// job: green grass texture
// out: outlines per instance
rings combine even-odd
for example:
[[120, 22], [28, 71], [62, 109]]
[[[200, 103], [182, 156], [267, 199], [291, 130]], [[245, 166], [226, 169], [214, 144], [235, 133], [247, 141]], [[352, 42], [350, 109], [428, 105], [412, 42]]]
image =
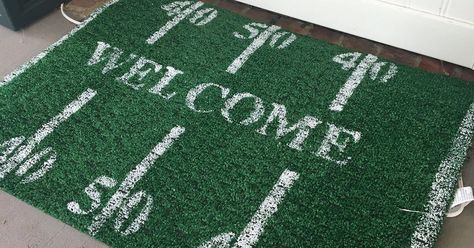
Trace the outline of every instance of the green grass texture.
[[[58, 219], [114, 247], [198, 247], [222, 234], [229, 234], [229, 240], [214, 243], [215, 247], [253, 247], [410, 247], [418, 225], [427, 208], [436, 174], [450, 153], [459, 154], [454, 169], [447, 174], [447, 191], [441, 199], [451, 201], [467, 147], [452, 147], [460, 126], [474, 99], [474, 85], [452, 78], [433, 74], [299, 35], [294, 35], [276, 26], [264, 25], [209, 4], [160, 0], [121, 0], [106, 9], [91, 22], [0, 88], [0, 171], [4, 172], [0, 182], [0, 188]], [[356, 83], [341, 112], [330, 109], [343, 86]], [[160, 154], [151, 151], [177, 126], [186, 130]], [[72, 114], [64, 109], [88, 89], [97, 93]], [[126, 186], [149, 155], [159, 155], [139, 179]], [[290, 186], [278, 182], [283, 171], [298, 173]], [[229, 66], [247, 51], [249, 56], [234, 73], [229, 73]], [[432, 246], [441, 227], [440, 220], [423, 243]], [[89, 229], [108, 208], [112, 210], [93, 234]], [[146, 42], [165, 25], [171, 27], [155, 42]], [[69, 207], [74, 201], [85, 212], [76, 214]], [[14, 137], [24, 137], [22, 144], [11, 145]], [[121, 194], [122, 198], [113, 208], [111, 199]], [[179, 72], [165, 81], [173, 69]], [[93, 60], [94, 53], [102, 55]], [[105, 48], [102, 54], [95, 50]]]

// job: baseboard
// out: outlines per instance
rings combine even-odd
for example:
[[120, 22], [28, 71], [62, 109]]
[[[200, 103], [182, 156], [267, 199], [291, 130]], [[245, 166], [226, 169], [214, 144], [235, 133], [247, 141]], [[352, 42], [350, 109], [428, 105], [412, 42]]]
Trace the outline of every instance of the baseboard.
[[470, 68], [474, 70], [474, 25], [467, 23], [408, 8], [379, 1], [367, 0], [300, 0], [296, 2], [284, 0], [238, 0], [238, 1], [305, 21], [337, 30], [386, 44]]

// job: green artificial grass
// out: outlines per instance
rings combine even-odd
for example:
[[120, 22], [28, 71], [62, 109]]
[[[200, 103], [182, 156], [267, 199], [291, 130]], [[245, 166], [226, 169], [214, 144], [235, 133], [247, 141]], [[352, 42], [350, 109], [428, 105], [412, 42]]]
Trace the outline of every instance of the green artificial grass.
[[[452, 198], [456, 181], [472, 136], [474, 85], [455, 79], [429, 73], [364, 54], [355, 54], [347, 49], [298, 35], [294, 36], [275, 26], [264, 26], [214, 6], [195, 2], [172, 4], [167, 0], [119, 0], [92, 21], [7, 78], [0, 89], [0, 187], [32, 205], [114, 247], [205, 247], [214, 241], [214, 247], [428, 247], [434, 244], [442, 223], [442, 218]], [[345, 103], [336, 97], [346, 83], [360, 82]], [[167, 23], [171, 25], [168, 31], [156, 40], [151, 37]], [[245, 51], [254, 51], [247, 59], [236, 60]], [[234, 61], [242, 63], [238, 68], [230, 66]], [[335, 101], [343, 106], [333, 107]]]

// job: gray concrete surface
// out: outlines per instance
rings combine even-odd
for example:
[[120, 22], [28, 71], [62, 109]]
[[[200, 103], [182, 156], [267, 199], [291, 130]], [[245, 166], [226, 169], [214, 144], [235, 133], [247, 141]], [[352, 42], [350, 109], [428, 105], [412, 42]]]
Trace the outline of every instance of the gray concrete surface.
[[107, 246], [95, 240], [90, 237], [44, 213], [4, 192], [0, 191], [0, 247], [5, 248], [40, 248], [44, 247], [53, 248], [105, 248]]
[[0, 25], [0, 76], [5, 75], [24, 63], [50, 45], [56, 41], [65, 34], [69, 32], [74, 26], [63, 18], [59, 11], [55, 11], [55, 12], [36, 22], [32, 25], [26, 28], [16, 32], [10, 30]]
[[[0, 248], [22, 248], [43, 247], [91, 248], [108, 247], [103, 244], [25, 203], [0, 190]], [[0, 26], [0, 77], [2, 77], [25, 62], [58, 39], [74, 27], [63, 19], [59, 11], [55, 12], [23, 30], [16, 33]], [[445, 223], [442, 234], [438, 243], [438, 248], [474, 248], [474, 204], [470, 204], [459, 217], [448, 219]], [[474, 158], [471, 158], [465, 167], [464, 172], [464, 181], [466, 185], [474, 185]]]
[[[71, 227], [0, 190], [0, 248], [104, 248], [108, 246]], [[65, 20], [58, 10], [32, 25], [18, 32], [14, 32], [0, 26], [0, 79], [37, 54], [71, 30], [74, 26]]]
[[[439, 237], [437, 248], [474, 248], [474, 203], [472, 203], [466, 207], [462, 213], [462, 214], [457, 217], [453, 218], [446, 218], [440, 238]], [[463, 171], [463, 180], [465, 186], [474, 186], [474, 152], [472, 148], [471, 150], [469, 159], [465, 165]]]

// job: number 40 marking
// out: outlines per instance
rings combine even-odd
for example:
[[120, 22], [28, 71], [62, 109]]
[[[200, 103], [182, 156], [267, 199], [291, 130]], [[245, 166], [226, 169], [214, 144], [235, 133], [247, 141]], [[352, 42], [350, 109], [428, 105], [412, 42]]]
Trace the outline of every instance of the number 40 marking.
[[338, 55], [333, 58], [333, 61], [342, 65], [342, 70], [347, 70], [354, 69], [354, 70], [336, 96], [329, 107], [330, 111], [341, 112], [356, 89], [358, 87], [368, 73], [371, 80], [376, 80], [382, 68], [388, 65], [388, 70], [384, 76], [379, 80], [383, 83], [386, 83], [396, 75], [397, 71], [397, 66], [391, 63], [383, 62], [377, 62], [378, 58], [375, 56], [370, 54], [363, 58], [363, 60], [358, 64], [356, 63], [362, 54], [356, 52], [352, 53], [347, 53]]
[[[24, 179], [20, 182], [24, 184], [36, 181], [43, 177], [47, 172], [53, 168], [57, 157], [57, 154], [53, 148], [49, 147], [35, 153], [36, 148], [61, 124], [65, 122], [75, 113], [87, 104], [97, 93], [95, 90], [87, 89], [75, 100], [66, 106], [62, 112], [52, 118], [46, 123], [41, 126], [36, 132], [27, 139], [23, 136], [15, 137], [0, 144], [0, 181], [17, 168], [15, 175]], [[39, 167], [39, 169], [29, 175], [25, 174], [34, 167]]]
[[199, 1], [193, 4], [191, 1], [177, 1], [169, 4], [166, 4], [160, 7], [166, 11], [167, 15], [173, 18], [169, 21], [157, 31], [148, 38], [146, 42], [151, 45], [154, 44], [167, 33], [176, 26], [182, 21], [188, 18], [191, 23], [197, 26], [203, 26], [207, 24], [217, 17], [218, 11], [212, 8], [199, 9], [205, 4]]

